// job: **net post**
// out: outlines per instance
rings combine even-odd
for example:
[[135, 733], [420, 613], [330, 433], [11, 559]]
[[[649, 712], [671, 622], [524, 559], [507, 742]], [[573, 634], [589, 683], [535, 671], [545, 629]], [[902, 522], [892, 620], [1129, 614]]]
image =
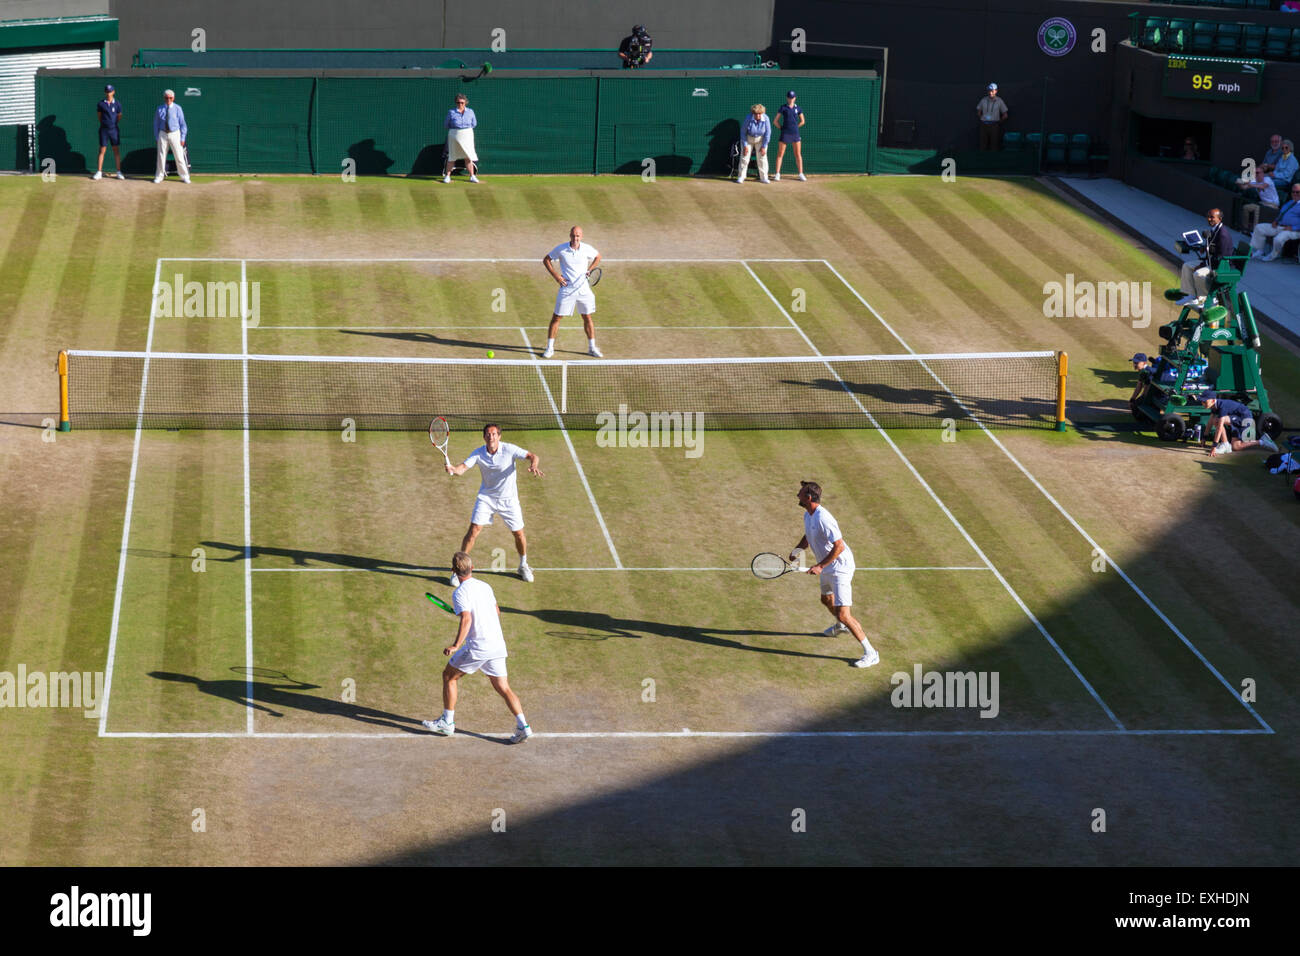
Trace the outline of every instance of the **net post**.
[[57, 368], [59, 379], [60, 411], [59, 432], [71, 432], [69, 409], [68, 386], [68, 350], [62, 350], [58, 353]]
[[1068, 354], [1061, 350], [1058, 354], [1058, 379], [1056, 417], [1056, 431], [1061, 432], [1066, 431], [1065, 407], [1065, 396], [1068, 367]]
[[568, 367], [568, 361], [562, 362], [561, 403], [561, 414], [567, 414], [567, 389]]

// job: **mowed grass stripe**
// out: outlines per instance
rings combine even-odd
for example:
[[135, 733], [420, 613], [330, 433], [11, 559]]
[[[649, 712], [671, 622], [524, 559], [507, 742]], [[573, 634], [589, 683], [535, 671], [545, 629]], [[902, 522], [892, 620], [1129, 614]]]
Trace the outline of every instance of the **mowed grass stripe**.
[[[792, 318], [823, 354], [903, 354], [901, 345], [857, 300], [843, 283], [821, 263], [792, 264], [776, 263], [754, 263], [750, 266], [785, 309], [785, 314], [767, 299], [767, 305], [773, 317], [785, 320]], [[803, 289], [803, 311], [795, 311], [794, 289]], [[803, 352], [807, 352], [807, 345], [800, 340]]]
[[[12, 209], [16, 197], [21, 197], [21, 206], [11, 213], [14, 228], [0, 264], [0, 275], [6, 276], [6, 281], [0, 284], [0, 313], [12, 317], [20, 313], [19, 307], [30, 294], [37, 293], [37, 302], [49, 302], [48, 296], [38, 295], [45, 276], [45, 270], [33, 268], [37, 262], [61, 261], [62, 255], [45, 258], [56, 250], [45, 248], [44, 235], [47, 229], [58, 227], [54, 213], [56, 204], [62, 207], [62, 193], [34, 178], [17, 180], [5, 177], [5, 204]], [[0, 354], [9, 354], [9, 338], [21, 329], [22, 322], [5, 321], [0, 331]], [[43, 312], [43, 307], [37, 307], [36, 311]], [[63, 250], [69, 248], [65, 242]]]

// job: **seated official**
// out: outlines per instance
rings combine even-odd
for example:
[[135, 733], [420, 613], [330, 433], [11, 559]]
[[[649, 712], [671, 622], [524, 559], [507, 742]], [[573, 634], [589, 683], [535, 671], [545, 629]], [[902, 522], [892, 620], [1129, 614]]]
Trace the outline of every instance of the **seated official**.
[[1230, 255], [1233, 249], [1233, 242], [1230, 231], [1223, 225], [1221, 210], [1216, 208], [1208, 211], [1206, 217], [1209, 228], [1204, 232], [1206, 243], [1197, 251], [1198, 261], [1183, 263], [1180, 276], [1180, 290], [1185, 294], [1176, 304], [1180, 306], [1192, 306], [1202, 310], [1205, 306], [1214, 273], [1222, 259]]

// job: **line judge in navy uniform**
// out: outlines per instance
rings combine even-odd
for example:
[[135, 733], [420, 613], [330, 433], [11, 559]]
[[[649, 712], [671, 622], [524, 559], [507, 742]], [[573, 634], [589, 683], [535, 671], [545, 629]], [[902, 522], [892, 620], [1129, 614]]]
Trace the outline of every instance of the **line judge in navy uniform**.
[[167, 152], [170, 147], [174, 158], [181, 181], [186, 184], [190, 183], [189, 170], [185, 154], [185, 145], [187, 138], [187, 127], [185, 117], [181, 106], [175, 102], [174, 90], [164, 90], [164, 102], [156, 109], [153, 122], [154, 134], [157, 145], [157, 157], [154, 184], [162, 183], [165, 177]]
[[122, 106], [115, 98], [115, 87], [110, 84], [104, 87], [105, 97], [97, 105], [97, 115], [99, 122], [99, 147], [97, 169], [92, 178], [96, 180], [102, 179], [102, 168], [106, 150], [111, 144], [117, 170], [115, 177], [120, 180], [125, 178], [121, 170], [119, 124], [123, 114]]

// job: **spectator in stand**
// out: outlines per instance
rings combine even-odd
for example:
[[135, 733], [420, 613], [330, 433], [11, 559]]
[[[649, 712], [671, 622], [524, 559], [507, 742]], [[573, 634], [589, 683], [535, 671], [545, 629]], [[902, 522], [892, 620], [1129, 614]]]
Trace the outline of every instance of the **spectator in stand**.
[[998, 87], [996, 83], [988, 83], [986, 96], [977, 101], [976, 109], [980, 124], [980, 151], [998, 151], [1001, 146], [1002, 123], [1008, 118], [1009, 112], [1005, 102], [998, 96]]
[[1245, 195], [1246, 201], [1242, 209], [1242, 230], [1251, 233], [1259, 221], [1261, 205], [1274, 210], [1278, 208], [1278, 195], [1272, 179], [1264, 173], [1261, 165], [1256, 165], [1254, 181], [1241, 182], [1240, 187]]
[[1276, 187], [1280, 189], [1291, 184], [1296, 178], [1297, 172], [1300, 172], [1300, 163], [1294, 155], [1294, 143], [1288, 139], [1282, 139], [1282, 155], [1274, 165], [1270, 173]]
[[1265, 151], [1262, 162], [1261, 167], [1265, 173], [1271, 173], [1282, 154], [1281, 143], [1282, 145], [1282, 135], [1275, 133], [1270, 137], [1269, 144], [1269, 148]]
[[[1300, 183], [1290, 188], [1291, 199], [1280, 208], [1277, 218], [1271, 223], [1262, 223], [1256, 226], [1251, 235], [1252, 259], [1257, 258], [1261, 261], [1272, 261], [1280, 255], [1286, 243], [1292, 239], [1300, 238]], [[1272, 238], [1272, 250], [1268, 255], [1263, 254], [1265, 242]]]
[[1195, 140], [1190, 137], [1186, 137], [1183, 146], [1182, 160], [1200, 160], [1199, 149]]

